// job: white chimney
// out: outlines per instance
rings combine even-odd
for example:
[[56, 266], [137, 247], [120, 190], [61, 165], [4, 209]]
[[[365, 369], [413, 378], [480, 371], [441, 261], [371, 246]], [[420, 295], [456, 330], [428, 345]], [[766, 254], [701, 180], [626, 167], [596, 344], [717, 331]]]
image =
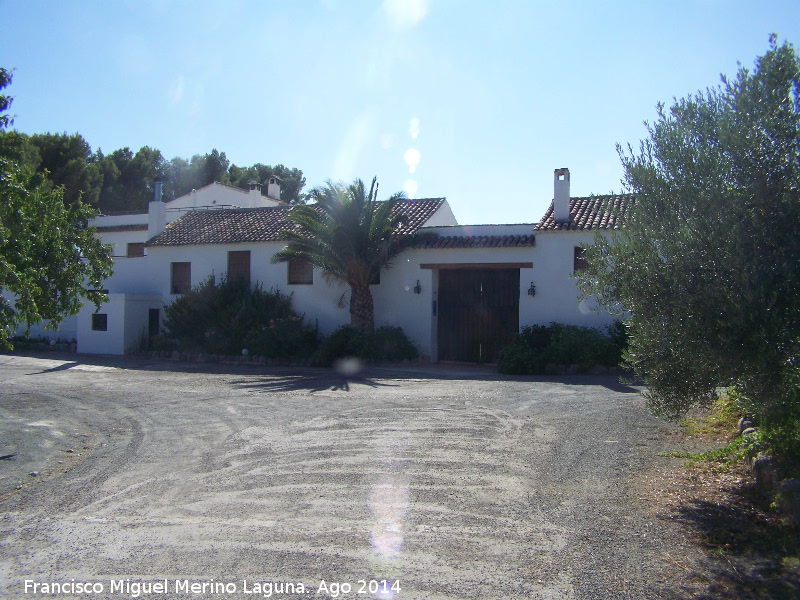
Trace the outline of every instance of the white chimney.
[[249, 194], [254, 196], [261, 197], [262, 195], [262, 185], [258, 181], [252, 180], [254, 181], [249, 182], [250, 189], [249, 190]]
[[153, 237], [163, 232], [166, 226], [166, 204], [159, 200], [150, 201], [148, 208], [148, 227], [147, 231], [148, 239]]
[[166, 223], [166, 206], [162, 201], [162, 188], [163, 182], [159, 176], [154, 181], [154, 199], [148, 204], [148, 238], [152, 238], [160, 233], [165, 229]]
[[554, 169], [554, 220], [557, 222], [564, 222], [569, 221], [570, 215], [569, 211], [570, 197], [570, 174], [568, 168]]
[[277, 176], [271, 175], [268, 182], [267, 195], [268, 197], [276, 200], [280, 200], [280, 184], [281, 180]]

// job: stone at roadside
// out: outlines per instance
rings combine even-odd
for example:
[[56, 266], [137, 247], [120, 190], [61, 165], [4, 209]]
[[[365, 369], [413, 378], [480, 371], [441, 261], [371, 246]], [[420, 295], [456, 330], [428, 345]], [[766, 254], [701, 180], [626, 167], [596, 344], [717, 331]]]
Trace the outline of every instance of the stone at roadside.
[[753, 422], [746, 417], [741, 417], [738, 423], [738, 430], [740, 434], [746, 429], [751, 428], [754, 426]]
[[775, 479], [775, 461], [773, 457], [760, 452], [753, 462], [752, 468], [756, 478], [756, 485], [763, 490], [769, 490], [774, 487]]
[[789, 479], [782, 482], [779, 488], [780, 495], [782, 499], [781, 503], [783, 510], [791, 516], [792, 523], [795, 527], [800, 528], [800, 479]]

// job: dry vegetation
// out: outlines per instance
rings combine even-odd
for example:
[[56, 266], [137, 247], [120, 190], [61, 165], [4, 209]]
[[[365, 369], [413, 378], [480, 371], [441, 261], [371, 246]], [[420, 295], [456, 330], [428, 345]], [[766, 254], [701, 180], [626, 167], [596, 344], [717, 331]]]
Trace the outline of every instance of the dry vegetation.
[[[730, 462], [728, 458], [698, 460], [696, 454], [682, 465], [670, 472], [649, 475], [643, 482], [643, 493], [655, 513], [661, 518], [679, 521], [684, 525], [695, 543], [705, 552], [701, 561], [691, 561], [666, 555], [665, 560], [683, 574], [685, 597], [699, 599], [800, 599], [800, 534], [776, 507], [774, 493], [757, 489], [750, 465], [746, 461]], [[683, 440], [674, 439], [677, 451], [687, 447], [712, 449], [727, 445], [738, 436], [737, 423], [741, 414], [727, 406], [723, 400], [707, 415], [696, 415], [684, 421]]]

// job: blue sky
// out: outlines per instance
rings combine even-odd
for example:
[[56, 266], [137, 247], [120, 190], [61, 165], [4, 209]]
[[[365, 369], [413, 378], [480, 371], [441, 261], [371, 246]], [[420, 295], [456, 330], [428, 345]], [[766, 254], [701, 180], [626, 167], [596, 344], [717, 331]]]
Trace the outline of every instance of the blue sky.
[[738, 61], [748, 67], [767, 50], [769, 33], [800, 45], [800, 13], [796, 1], [744, 2], [709, 0], [693, 2], [469, 2], [464, 0], [308, 1], [80, 1], [0, 0], [4, 24], [0, 52], [0, 66], [15, 69], [11, 92], [18, 131], [81, 133], [94, 149], [156, 147], [168, 158], [206, 153], [215, 147], [238, 165], [281, 163], [304, 170], [309, 188], [329, 180], [378, 177], [383, 197], [406, 187], [417, 197], [446, 197], [461, 224], [538, 222], [553, 196], [553, 169], [569, 167], [573, 196], [622, 190], [616, 143], [637, 145], [646, 132], [642, 121], [655, 119], [655, 105], [719, 84], [720, 73], [735, 74]]

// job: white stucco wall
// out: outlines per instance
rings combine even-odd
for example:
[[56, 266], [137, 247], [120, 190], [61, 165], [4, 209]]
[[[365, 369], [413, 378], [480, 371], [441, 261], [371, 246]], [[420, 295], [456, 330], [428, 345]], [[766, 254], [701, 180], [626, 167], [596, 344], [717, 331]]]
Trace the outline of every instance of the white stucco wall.
[[[412, 249], [397, 258], [390, 269], [381, 273], [381, 283], [371, 287], [374, 301], [376, 326], [387, 324], [401, 326], [425, 356], [436, 356], [437, 323], [432, 304], [438, 301], [438, 271], [430, 268], [420, 268], [421, 264], [456, 265], [460, 264], [533, 263], [533, 268], [520, 268], [520, 325], [560, 323], [603, 327], [615, 318], [605, 312], [595, 313], [579, 303], [576, 283], [571, 277], [575, 247], [593, 244], [593, 232], [543, 232], [537, 234], [535, 247], [496, 248]], [[350, 293], [344, 286], [327, 284], [319, 270], [314, 270], [314, 285], [289, 285], [286, 263], [271, 264], [270, 257], [284, 245], [274, 242], [221, 246], [150, 247], [145, 258], [117, 260], [117, 273], [107, 286], [113, 291], [122, 288], [140, 293], [158, 293], [168, 304], [177, 297], [171, 293], [171, 262], [190, 262], [193, 287], [212, 275], [221, 276], [227, 272], [228, 250], [247, 250], [251, 251], [251, 281], [261, 283], [265, 289], [275, 288], [292, 296], [295, 310], [305, 315], [307, 323], [318, 325], [321, 334], [328, 334], [340, 325], [349, 322], [349, 307], [337, 307], [337, 301], [344, 292], [347, 299]], [[434, 227], [441, 235], [518, 235], [531, 233], [531, 225]], [[536, 296], [531, 297], [527, 294], [531, 281], [536, 285]], [[421, 287], [421, 294], [413, 293], [418, 280]]]
[[536, 256], [533, 269], [520, 271], [522, 293], [526, 294], [532, 280], [536, 287], [536, 294], [533, 299], [523, 298], [520, 303], [520, 325], [545, 324], [556, 322], [572, 325], [581, 325], [601, 328], [613, 322], [616, 317], [603, 310], [597, 312], [593, 310], [597, 305], [591, 301], [578, 303], [579, 291], [575, 280], [570, 277], [573, 271], [575, 246], [587, 247], [594, 244], [594, 231], [556, 231], [552, 232], [536, 232]]
[[272, 264], [270, 260], [273, 254], [285, 246], [281, 243], [236, 244], [224, 246], [208, 245], [169, 247], [153, 247], [148, 249], [149, 255], [143, 259], [129, 259], [149, 261], [147, 270], [152, 288], [162, 294], [165, 303], [169, 304], [178, 296], [171, 294], [171, 262], [190, 262], [192, 287], [198, 285], [212, 275], [220, 277], [228, 272], [228, 251], [251, 251], [251, 283], [259, 282], [265, 290], [274, 288], [287, 295], [292, 294], [293, 308], [299, 313], [305, 313], [306, 322], [317, 325], [323, 334], [329, 333], [341, 324], [349, 321], [348, 308], [337, 308], [337, 300], [347, 288], [329, 285], [324, 279], [320, 271], [315, 269], [312, 285], [288, 285], [288, 267], [286, 263]]
[[458, 224], [456, 219], [448, 203], [445, 201], [429, 219], [425, 223], [426, 227], [441, 226], [450, 226]]
[[[43, 337], [52, 340], [59, 340], [67, 342], [75, 340], [77, 336], [77, 315], [66, 317], [60, 324], [57, 330], [45, 329], [50, 320], [47, 320], [30, 326], [28, 333], [30, 337]], [[3, 298], [13, 306], [16, 296], [4, 290], [2, 293]], [[14, 335], [24, 336], [28, 327], [23, 323], [18, 326]]]
[[[96, 310], [94, 305], [84, 305], [78, 316], [78, 328], [77, 349], [78, 353], [101, 354], [124, 354], [125, 329], [124, 322], [124, 294], [109, 294], [109, 300]], [[92, 331], [92, 317], [94, 313], [107, 314], [107, 331]]]
[[175, 219], [187, 210], [203, 207], [214, 207], [231, 206], [243, 208], [250, 208], [276, 206], [281, 205], [280, 201], [267, 197], [257, 190], [246, 190], [222, 184], [215, 182], [166, 203], [167, 207], [167, 217], [168, 221]]
[[154, 266], [155, 261], [147, 254], [146, 256], [133, 258], [119, 257], [114, 257], [114, 273], [112, 277], [104, 281], [104, 288], [111, 293], [156, 294], [162, 293], [162, 289], [155, 278], [156, 270]]
[[102, 232], [99, 235], [102, 243], [112, 245], [111, 255], [115, 258], [127, 256], [127, 243], [143, 243], [147, 241], [147, 231]]
[[[423, 229], [443, 236], [536, 235], [535, 247], [502, 248], [412, 249], [398, 257], [391, 268], [381, 274], [381, 284], [372, 286], [376, 326], [387, 324], [401, 326], [425, 356], [435, 357], [437, 352], [437, 316], [433, 314], [434, 301], [438, 303], [438, 271], [434, 268], [420, 268], [421, 264], [454, 265], [458, 264], [533, 263], [533, 267], [520, 269], [519, 321], [521, 326], [554, 322], [601, 327], [613, 321], [614, 317], [605, 312], [595, 313], [585, 304], [579, 304], [577, 284], [570, 276], [573, 269], [574, 247], [592, 245], [595, 232], [550, 231], [534, 232], [534, 224], [490, 225], [457, 225], [449, 206], [445, 203]], [[340, 325], [349, 322], [349, 307], [337, 307], [339, 297], [349, 298], [349, 291], [344, 286], [327, 284], [319, 270], [314, 270], [314, 285], [288, 285], [288, 264], [270, 262], [270, 257], [284, 245], [279, 242], [237, 244], [222, 246], [147, 247], [145, 257], [125, 259], [125, 243], [145, 241], [147, 232], [107, 232], [102, 239], [117, 245], [114, 276], [103, 286], [112, 294], [149, 295], [160, 300], [152, 307], [161, 308], [161, 301], [168, 304], [177, 297], [171, 293], [171, 262], [191, 262], [191, 286], [197, 285], [213, 274], [219, 277], [227, 272], [228, 251], [248, 249], [251, 253], [251, 281], [261, 283], [265, 289], [274, 288], [292, 296], [294, 309], [323, 334], [328, 334]], [[85, 328], [80, 321], [76, 325], [80, 351], [122, 353], [147, 325], [147, 310], [135, 308], [131, 300], [119, 299], [108, 304], [109, 332], [91, 332], [89, 316]], [[198, 191], [196, 200], [200, 203], [215, 198], [256, 196], [215, 184]], [[137, 223], [148, 215], [128, 216], [123, 218]], [[536, 287], [535, 298], [527, 294], [532, 281]], [[123, 341], [110, 343], [104, 340], [118, 336]], [[413, 293], [418, 280], [422, 293]], [[187, 195], [180, 200], [184, 205], [191, 200]]]
[[[46, 329], [46, 325], [50, 322], [45, 320], [41, 323], [31, 325], [28, 331], [28, 335], [32, 338], [43, 337], [52, 340], [70, 342], [77, 339], [77, 327], [78, 317], [75, 315], [67, 317], [59, 324], [58, 329], [54, 330]], [[27, 327], [24, 323], [17, 327], [16, 335], [21, 336], [25, 335]]]
[[[110, 293], [107, 302], [96, 311], [94, 305], [83, 306], [78, 316], [78, 326], [77, 349], [78, 353], [121, 355], [137, 347], [142, 332], [147, 333], [149, 308], [162, 308], [161, 295], [122, 294]], [[107, 314], [107, 331], [92, 331], [92, 317], [94, 313]]]

